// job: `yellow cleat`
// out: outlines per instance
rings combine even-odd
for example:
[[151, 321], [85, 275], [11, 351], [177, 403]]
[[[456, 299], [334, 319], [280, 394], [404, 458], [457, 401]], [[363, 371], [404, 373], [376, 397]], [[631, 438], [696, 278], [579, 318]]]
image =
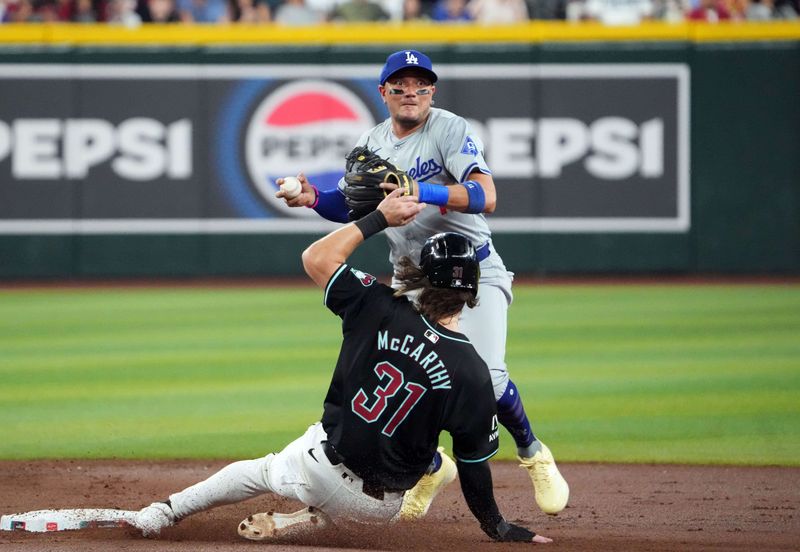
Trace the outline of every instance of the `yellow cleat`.
[[540, 451], [530, 458], [518, 457], [521, 462], [520, 466], [528, 471], [534, 487], [536, 502], [540, 509], [546, 514], [556, 514], [560, 512], [566, 507], [569, 497], [569, 486], [557, 468], [553, 455], [547, 446], [542, 443]]
[[441, 454], [442, 462], [440, 469], [432, 474], [423, 475], [416, 485], [405, 493], [402, 506], [399, 515], [399, 520], [408, 521], [423, 518], [427, 513], [433, 500], [442, 489], [456, 479], [457, 471], [455, 463], [450, 457], [443, 452], [443, 447], [439, 447], [437, 451]]

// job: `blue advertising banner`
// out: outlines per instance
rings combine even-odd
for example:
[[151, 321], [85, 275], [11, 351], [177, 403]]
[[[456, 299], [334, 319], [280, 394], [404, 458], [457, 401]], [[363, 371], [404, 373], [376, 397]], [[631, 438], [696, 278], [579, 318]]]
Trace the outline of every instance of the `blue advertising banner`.
[[[362, 133], [388, 116], [377, 90], [377, 70], [370, 65], [92, 65], [0, 64], [0, 234], [259, 233], [301, 233], [322, 231], [332, 226], [308, 209], [290, 209], [274, 197], [277, 178], [303, 172], [321, 190], [335, 187], [344, 170], [344, 157]], [[464, 64], [438, 66], [436, 106], [466, 117], [483, 145], [501, 200], [489, 223], [496, 232], [686, 232], [690, 229], [689, 178], [689, 69], [684, 64], [513, 64], [499, 65]]]

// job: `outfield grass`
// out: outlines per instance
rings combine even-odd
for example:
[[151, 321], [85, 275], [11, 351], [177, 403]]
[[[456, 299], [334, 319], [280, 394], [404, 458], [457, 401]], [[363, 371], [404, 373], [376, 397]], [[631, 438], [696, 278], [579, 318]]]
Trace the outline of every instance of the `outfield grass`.
[[[85, 458], [252, 457], [281, 448], [318, 418], [340, 342], [339, 320], [321, 306], [321, 293], [313, 288], [0, 290], [0, 458]], [[509, 321], [508, 363], [538, 433], [562, 461], [671, 462], [800, 465], [800, 286], [645, 286], [551, 286], [517, 287]], [[512, 440], [503, 434], [501, 457], [513, 458]]]

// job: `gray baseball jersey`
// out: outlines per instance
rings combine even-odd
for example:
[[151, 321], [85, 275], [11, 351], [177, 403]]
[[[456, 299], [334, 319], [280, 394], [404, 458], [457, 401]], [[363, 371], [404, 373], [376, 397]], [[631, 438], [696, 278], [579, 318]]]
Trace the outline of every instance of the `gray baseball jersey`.
[[[464, 118], [442, 109], [431, 108], [430, 116], [424, 126], [409, 136], [398, 140], [392, 132], [392, 120], [388, 119], [362, 135], [356, 145], [366, 145], [380, 156], [390, 161], [418, 181], [441, 185], [457, 184], [469, 180], [469, 174], [475, 170], [491, 175], [483, 155], [483, 145]], [[491, 255], [480, 263], [481, 273], [478, 293], [479, 305], [472, 309], [465, 308], [460, 319], [461, 329], [489, 367], [496, 399], [503, 395], [509, 379], [505, 359], [507, 309], [513, 299], [511, 288], [513, 274], [508, 272], [497, 252], [492, 250]], [[403, 255], [418, 263], [421, 250], [426, 240], [436, 233], [448, 231], [458, 232], [467, 236], [477, 248], [491, 242], [491, 232], [483, 214], [470, 214], [447, 210], [444, 214], [438, 206], [430, 205], [407, 226], [385, 229], [390, 247], [390, 260], [394, 266]], [[341, 190], [344, 186], [344, 178], [338, 183]]]
[[[483, 144], [471, 130], [465, 119], [443, 109], [431, 108], [430, 115], [425, 125], [413, 134], [398, 140], [392, 132], [392, 120], [388, 119], [362, 135], [356, 145], [366, 145], [380, 156], [406, 171], [417, 181], [441, 185], [455, 184], [469, 180], [469, 174], [475, 170], [491, 175], [483, 155]], [[421, 249], [428, 237], [440, 232], [458, 232], [468, 237], [476, 248], [489, 242], [491, 233], [483, 214], [470, 214], [453, 211], [442, 212], [438, 206], [429, 205], [412, 223], [402, 227], [388, 228], [385, 232], [390, 244], [390, 259], [393, 265], [403, 256], [409, 256], [413, 261], [418, 262]], [[491, 273], [482, 273], [482, 279], [490, 277]], [[345, 184], [343, 178], [339, 184], [341, 190]]]

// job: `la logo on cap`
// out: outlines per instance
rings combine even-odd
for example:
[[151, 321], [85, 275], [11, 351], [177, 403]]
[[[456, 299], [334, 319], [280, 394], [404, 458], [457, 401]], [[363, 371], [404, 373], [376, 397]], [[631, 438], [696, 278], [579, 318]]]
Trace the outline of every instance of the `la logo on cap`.
[[388, 56], [380, 74], [380, 84], [384, 85], [391, 76], [401, 70], [412, 68], [422, 70], [427, 76], [431, 83], [435, 83], [438, 78], [436, 74], [433, 70], [431, 61], [425, 54], [413, 49], [396, 51]]

